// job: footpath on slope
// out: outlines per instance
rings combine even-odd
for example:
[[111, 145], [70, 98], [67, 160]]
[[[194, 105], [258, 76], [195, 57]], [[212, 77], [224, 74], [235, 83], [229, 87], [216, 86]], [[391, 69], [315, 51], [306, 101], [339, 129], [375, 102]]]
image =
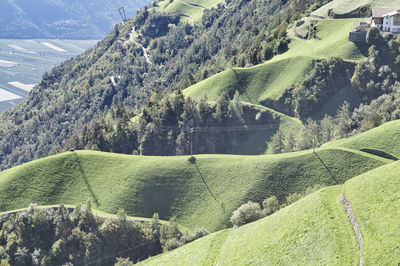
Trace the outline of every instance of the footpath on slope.
[[343, 206], [344, 207], [347, 214], [352, 225], [359, 245], [360, 253], [359, 265], [362, 266], [362, 252], [363, 242], [362, 235], [355, 216], [352, 210], [352, 208], [343, 190], [342, 191], [340, 195], [340, 199]]
[[141, 47], [142, 50], [147, 63], [151, 65], [152, 63], [149, 58], [149, 56], [145, 48], [144, 46], [143, 48], [143, 45], [137, 42], [134, 37], [135, 27], [133, 27], [131, 32], [130, 33], [129, 41], [133, 42], [134, 43], [140, 47]]

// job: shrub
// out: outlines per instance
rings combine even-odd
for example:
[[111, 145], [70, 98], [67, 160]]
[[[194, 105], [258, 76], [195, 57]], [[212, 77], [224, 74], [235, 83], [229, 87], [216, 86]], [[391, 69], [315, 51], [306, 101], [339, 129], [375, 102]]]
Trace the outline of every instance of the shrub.
[[271, 214], [278, 210], [279, 210], [280, 206], [279, 207], [279, 202], [276, 196], [270, 196], [270, 197], [264, 200], [262, 204], [263, 206], [263, 214], [266, 215], [266, 216]]
[[209, 234], [209, 231], [207, 229], [203, 228], [196, 228], [195, 231], [194, 235], [194, 239], [197, 239], [205, 236]]
[[230, 219], [230, 220], [234, 227], [236, 227], [252, 222], [261, 218], [262, 216], [262, 212], [259, 204], [249, 201], [248, 203], [241, 205], [238, 209], [234, 211]]
[[166, 252], [177, 248], [181, 246], [181, 243], [175, 238], [174, 238], [167, 240], [167, 241], [164, 246], [163, 248], [164, 252]]

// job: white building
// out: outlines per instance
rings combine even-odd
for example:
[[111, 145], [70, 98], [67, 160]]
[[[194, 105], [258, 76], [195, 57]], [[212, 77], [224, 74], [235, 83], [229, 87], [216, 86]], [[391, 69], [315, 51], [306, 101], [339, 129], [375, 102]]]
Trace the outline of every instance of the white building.
[[395, 33], [400, 33], [400, 10], [395, 10], [383, 8], [377, 8], [372, 10], [371, 26], [379, 28], [382, 31], [390, 32]]

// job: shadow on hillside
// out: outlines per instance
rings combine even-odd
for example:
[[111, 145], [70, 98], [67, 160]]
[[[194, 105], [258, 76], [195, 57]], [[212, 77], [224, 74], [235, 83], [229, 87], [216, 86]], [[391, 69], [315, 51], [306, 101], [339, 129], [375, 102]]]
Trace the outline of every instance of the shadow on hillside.
[[366, 43], [362, 43], [356, 42], [355, 44], [363, 56], [368, 57], [369, 54], [368, 49], [368, 45]]
[[96, 204], [96, 207], [99, 207], [100, 205], [97, 198], [92, 189], [89, 183], [85, 173], [81, 164], [78, 156], [76, 152], [73, 152], [73, 153], [75, 157], [75, 161], [78, 168], [78, 171], [80, 171], [82, 175], [84, 181], [93, 199], [95, 204]]

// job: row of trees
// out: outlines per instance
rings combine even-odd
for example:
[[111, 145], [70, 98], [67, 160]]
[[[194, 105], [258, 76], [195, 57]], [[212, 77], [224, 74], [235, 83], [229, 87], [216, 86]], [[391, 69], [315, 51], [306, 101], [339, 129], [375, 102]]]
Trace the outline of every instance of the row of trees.
[[[156, 94], [152, 96], [149, 105], [140, 113], [136, 115], [129, 113], [123, 105], [119, 105], [114, 114], [116, 120], [104, 118], [97, 121], [90, 127], [84, 127], [83, 132], [78, 132], [70, 137], [65, 145], [65, 149], [89, 149], [131, 154], [160, 155], [171, 155], [197, 153], [243, 153], [242, 143], [253, 137], [254, 132], [249, 127], [258, 126], [263, 127], [267, 126], [276, 127], [279, 123], [279, 119], [269, 112], [264, 110], [242, 104], [238, 91], [233, 95], [232, 100], [226, 92], [220, 96], [215, 104], [209, 102], [208, 98], [204, 96], [197, 101], [185, 96], [179, 91], [159, 100]], [[253, 152], [263, 152], [257, 150]]]

